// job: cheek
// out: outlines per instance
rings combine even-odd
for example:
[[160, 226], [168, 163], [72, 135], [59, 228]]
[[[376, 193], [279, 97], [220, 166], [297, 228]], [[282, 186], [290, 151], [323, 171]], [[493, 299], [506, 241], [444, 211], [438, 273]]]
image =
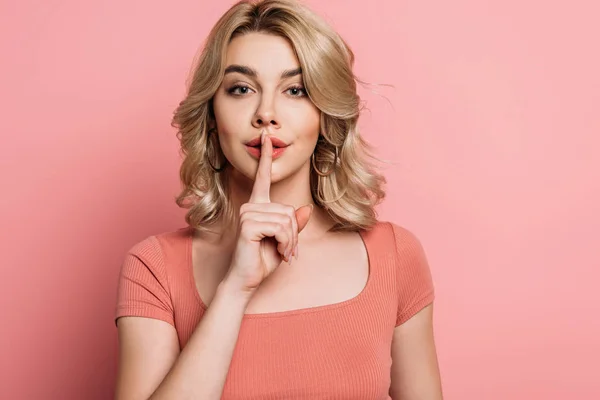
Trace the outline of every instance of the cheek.
[[[234, 103], [230, 101], [221, 93], [217, 93], [214, 98], [213, 103], [213, 107], [216, 121], [219, 131], [229, 131], [231, 126], [235, 126], [237, 122], [236, 119], [240, 118], [239, 112], [236, 108]], [[220, 91], [223, 89], [219, 89]]]
[[243, 128], [247, 125], [249, 120], [248, 111], [240, 107], [238, 102], [230, 101], [222, 95], [215, 95], [214, 102], [214, 110], [216, 122], [218, 129], [221, 146], [226, 153], [231, 147], [232, 142], [238, 141], [243, 138], [245, 132]]
[[318, 139], [320, 131], [320, 110], [311, 108], [305, 112], [297, 116], [297, 131], [300, 137], [307, 145], [314, 146]]

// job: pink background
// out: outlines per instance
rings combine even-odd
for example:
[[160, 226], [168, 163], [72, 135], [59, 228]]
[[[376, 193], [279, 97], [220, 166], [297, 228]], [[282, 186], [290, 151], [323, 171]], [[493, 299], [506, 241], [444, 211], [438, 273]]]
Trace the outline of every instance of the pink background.
[[[393, 84], [375, 88], [382, 96], [360, 88], [370, 110], [361, 122], [364, 135], [378, 147], [380, 156], [395, 163], [386, 168], [389, 198], [380, 209], [381, 218], [392, 220], [416, 232], [427, 250], [437, 287], [436, 334], [446, 400], [599, 399], [600, 307], [600, 162], [597, 155], [600, 144], [600, 60], [598, 49], [600, 8], [591, 1], [558, 2], [457, 0], [452, 2], [372, 0], [365, 5], [340, 0], [312, 1], [308, 3], [330, 20], [357, 53], [357, 75], [374, 84]], [[0, 399], [106, 399], [112, 396], [116, 371], [116, 332], [113, 317], [118, 270], [125, 251], [145, 236], [184, 226], [183, 214], [172, 201], [178, 190], [178, 144], [170, 124], [172, 112], [184, 94], [184, 84], [193, 58], [213, 22], [233, 3], [209, 1], [18, 1], [3, 0], [0, 7], [1, 89], [0, 197], [2, 262], [0, 369]]]

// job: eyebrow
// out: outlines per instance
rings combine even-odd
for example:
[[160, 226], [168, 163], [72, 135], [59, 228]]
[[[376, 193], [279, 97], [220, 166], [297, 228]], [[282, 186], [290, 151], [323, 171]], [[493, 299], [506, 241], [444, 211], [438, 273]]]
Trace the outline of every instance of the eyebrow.
[[[229, 66], [225, 69], [224, 75], [235, 72], [243, 74], [253, 78], [257, 78], [258, 74], [256, 70], [250, 67], [242, 65], [233, 64]], [[302, 74], [301, 66], [297, 68], [288, 70], [284, 70], [281, 75], [281, 79], [285, 79], [293, 77]]]

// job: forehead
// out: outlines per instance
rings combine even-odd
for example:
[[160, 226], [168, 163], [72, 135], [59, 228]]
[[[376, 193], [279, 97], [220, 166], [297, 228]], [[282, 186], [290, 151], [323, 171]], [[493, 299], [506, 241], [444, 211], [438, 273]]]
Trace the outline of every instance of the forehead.
[[299, 67], [299, 62], [292, 46], [288, 40], [282, 37], [270, 34], [260, 33], [254, 32], [236, 37], [229, 43], [226, 54], [226, 66], [234, 64], [249, 66], [257, 71], [260, 77], [264, 78], [279, 77], [282, 71], [292, 69]]

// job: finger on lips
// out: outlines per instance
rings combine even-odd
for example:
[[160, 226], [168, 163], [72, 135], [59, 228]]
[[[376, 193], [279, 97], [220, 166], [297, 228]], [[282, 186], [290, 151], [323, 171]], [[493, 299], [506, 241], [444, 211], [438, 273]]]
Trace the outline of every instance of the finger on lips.
[[263, 130], [261, 138], [261, 153], [258, 165], [258, 167], [252, 192], [250, 198], [250, 202], [255, 203], [270, 203], [270, 197], [271, 172], [272, 162], [272, 144], [269, 138], [267, 138], [266, 130]]
[[[252, 209], [263, 212], [279, 212], [288, 216], [291, 220], [291, 236], [286, 247], [287, 249], [280, 252], [285, 260], [291, 264], [291, 260], [290, 256], [296, 253], [298, 228], [294, 208], [290, 206], [276, 205], [270, 202], [271, 171], [272, 167], [272, 155], [273, 149], [272, 142], [264, 129], [261, 135], [261, 151], [255, 179], [249, 202], [249, 204], [245, 205], [241, 212]], [[288, 231], [290, 230], [288, 225]]]

